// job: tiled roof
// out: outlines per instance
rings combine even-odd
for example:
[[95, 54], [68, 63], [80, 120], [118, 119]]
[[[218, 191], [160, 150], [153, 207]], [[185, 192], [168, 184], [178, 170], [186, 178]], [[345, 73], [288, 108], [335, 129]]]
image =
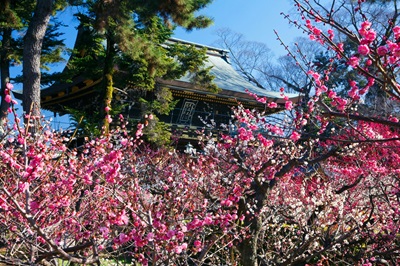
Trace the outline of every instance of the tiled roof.
[[[228, 59], [229, 52], [226, 50], [194, 43], [182, 40], [176, 39], [170, 39], [171, 42], [177, 42], [195, 46], [200, 48], [205, 47], [208, 49], [207, 54], [209, 59], [205, 63], [205, 67], [210, 67], [212, 65], [211, 74], [215, 76], [214, 82], [221, 90], [237, 93], [246, 93], [246, 90], [259, 96], [267, 97], [273, 99], [282, 99], [283, 97], [280, 92], [276, 91], [271, 91], [260, 88], [248, 81], [236, 71], [230, 63]], [[190, 83], [191, 75], [189, 74], [179, 79], [179, 81]], [[284, 94], [290, 98], [295, 98], [299, 96], [298, 94], [289, 94]]]

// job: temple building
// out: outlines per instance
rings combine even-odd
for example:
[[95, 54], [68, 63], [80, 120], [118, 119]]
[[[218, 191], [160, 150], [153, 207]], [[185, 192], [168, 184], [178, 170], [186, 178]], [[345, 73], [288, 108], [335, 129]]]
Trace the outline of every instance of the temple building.
[[[242, 103], [246, 108], [264, 110], [266, 114], [279, 112], [284, 109], [285, 101], [280, 92], [268, 91], [255, 86], [235, 71], [229, 60], [229, 54], [227, 50], [188, 42], [176, 39], [170, 39], [169, 42], [177, 42], [202, 48], [207, 48], [207, 60], [204, 67], [212, 67], [210, 72], [215, 77], [214, 82], [219, 88], [218, 92], [212, 92], [192, 83], [190, 74], [176, 80], [157, 80], [156, 86], [168, 88], [174, 97], [178, 101], [174, 109], [167, 115], [158, 116], [161, 121], [169, 125], [172, 131], [180, 131], [184, 138], [192, 138], [197, 130], [205, 127], [211, 120], [216, 128], [223, 124], [229, 124], [232, 118], [231, 107]], [[96, 86], [101, 80], [95, 80], [81, 76], [73, 77], [71, 83], [56, 83], [41, 91], [41, 104], [42, 108], [62, 115], [67, 113], [68, 108], [81, 109], [91, 104], [98, 93]], [[133, 119], [140, 119], [140, 105], [119, 95], [120, 101], [126, 106], [123, 113]], [[257, 102], [249, 93], [256, 94], [261, 97], [266, 97], [268, 102], [275, 102], [279, 105], [274, 109], [266, 108], [264, 104]], [[292, 102], [299, 102], [299, 95], [293, 94], [286, 94]], [[151, 98], [152, 94], [148, 92], [144, 97]]]

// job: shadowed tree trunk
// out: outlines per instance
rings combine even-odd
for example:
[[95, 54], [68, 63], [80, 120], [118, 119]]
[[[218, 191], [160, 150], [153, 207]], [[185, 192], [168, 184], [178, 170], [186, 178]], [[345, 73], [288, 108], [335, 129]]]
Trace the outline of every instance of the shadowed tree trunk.
[[5, 95], [6, 83], [9, 82], [10, 70], [10, 61], [8, 57], [8, 52], [10, 48], [11, 36], [11, 29], [4, 29], [3, 32], [2, 47], [0, 57], [0, 66], [1, 74], [0, 72], [1, 82], [1, 96], [0, 94], [1, 99], [0, 116], [0, 121], [1, 123], [6, 119], [8, 114], [7, 109], [8, 109], [10, 105], [9, 103], [5, 101]]
[[[257, 250], [259, 240], [259, 236], [261, 232], [262, 228], [262, 218], [260, 217], [254, 217], [254, 220], [252, 220], [250, 225], [251, 237], [244, 239], [239, 245], [239, 251], [241, 255], [241, 261], [242, 265], [254, 266], [258, 266], [258, 258], [257, 260], [258, 252], [258, 248]], [[246, 221], [246, 226], [248, 223], [248, 221]]]
[[[0, 53], [0, 87], [1, 85], [0, 92], [1, 101], [0, 110], [0, 126], [3, 126], [3, 122], [4, 122], [8, 115], [7, 110], [10, 104], [5, 101], [5, 95], [6, 83], [9, 82], [10, 70], [10, 65], [9, 52], [11, 48], [11, 37], [12, 29], [6, 26], [5, 28], [1, 29], [2, 35], [2, 39]], [[10, 0], [4, 0], [0, 2], [1, 6], [0, 7], [0, 12], [5, 13], [5, 15], [10, 7]]]
[[[260, 214], [263, 207], [266, 203], [267, 195], [269, 187], [267, 186], [261, 186], [253, 184], [254, 186], [254, 199], [256, 203], [253, 207], [254, 213], [250, 215], [246, 215], [244, 222], [244, 226], [249, 228], [250, 237], [246, 238], [241, 242], [239, 243], [238, 248], [241, 255], [241, 261], [242, 265], [255, 266], [259, 266], [258, 259], [258, 246], [260, 234], [262, 230], [263, 219], [263, 215]], [[239, 206], [239, 213], [245, 213], [250, 211], [248, 207], [245, 202], [241, 202]]]
[[23, 59], [23, 109], [26, 114], [30, 114], [34, 116], [40, 116], [40, 84], [41, 78], [40, 67], [41, 51], [44, 37], [51, 15], [53, 4], [53, 0], [37, 0], [36, 6], [33, 17], [30, 23], [24, 40]]

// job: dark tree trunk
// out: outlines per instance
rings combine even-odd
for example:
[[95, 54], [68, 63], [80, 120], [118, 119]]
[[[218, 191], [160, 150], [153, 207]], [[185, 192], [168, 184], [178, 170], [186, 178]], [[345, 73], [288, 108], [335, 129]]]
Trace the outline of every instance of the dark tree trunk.
[[[2, 35], [2, 44], [0, 50], [0, 87], [1, 85], [0, 92], [1, 101], [0, 108], [0, 122], [3, 127], [3, 123], [7, 117], [8, 113], [7, 111], [10, 105], [5, 100], [5, 87], [7, 82], [9, 82], [10, 70], [10, 64], [9, 55], [11, 47], [11, 35], [12, 31], [10, 27], [1, 29]], [[6, 12], [10, 7], [10, 0], [2, 0], [0, 3], [1, 4], [0, 8], [0, 12]]]
[[258, 258], [257, 260], [258, 252], [258, 248], [259, 236], [261, 232], [262, 228], [262, 218], [260, 217], [254, 217], [253, 215], [253, 220], [249, 221], [245, 221], [245, 224], [250, 222], [250, 230], [249, 235], [250, 233], [250, 237], [243, 240], [239, 245], [239, 251], [241, 255], [241, 263], [242, 265], [251, 266], [258, 266]]
[[37, 117], [40, 116], [40, 82], [41, 80], [40, 65], [42, 44], [52, 11], [53, 5], [53, 0], [37, 0], [36, 7], [31, 21], [24, 39], [23, 58], [23, 109], [26, 114], [30, 114]]
[[249, 228], [249, 237], [244, 239], [243, 241], [239, 243], [238, 248], [239, 252], [241, 256], [241, 264], [248, 266], [259, 266], [258, 257], [258, 247], [260, 239], [259, 238], [262, 231], [263, 220], [263, 216], [261, 212], [266, 202], [267, 195], [268, 191], [268, 186], [257, 183], [253, 183], [254, 195], [253, 201], [257, 203], [249, 207], [252, 208], [253, 212], [249, 210], [248, 205], [244, 202], [239, 203], [239, 213], [244, 213], [249, 212], [244, 221], [244, 226]]
[[252, 184], [252, 188], [254, 192], [253, 196], [249, 197], [248, 202], [253, 204], [253, 206], [247, 206], [246, 202], [241, 201], [239, 205], [239, 214], [249, 214], [245, 216], [244, 226], [249, 228], [249, 237], [243, 240], [238, 246], [239, 253], [241, 254], [241, 264], [252, 266], [264, 265], [259, 262], [258, 256], [260, 243], [262, 244], [264, 240], [259, 238], [263, 230], [263, 223], [265, 218], [262, 213], [263, 208], [267, 202], [268, 194], [271, 189], [275, 186], [277, 181], [297, 165], [299, 160], [295, 159], [292, 159], [282, 166], [280, 170], [275, 175], [274, 179], [270, 180], [269, 183], [262, 183], [259, 176], [260, 172], [256, 175]]
[[10, 61], [8, 57], [9, 53], [9, 51], [11, 48], [11, 29], [7, 28], [8, 29], [3, 29], [1, 53], [0, 56], [0, 68], [1, 86], [1, 90], [0, 95], [1, 99], [0, 114], [0, 118], [1, 126], [3, 126], [3, 121], [7, 118], [8, 114], [8, 109], [11, 105], [9, 103], [5, 101], [5, 95], [6, 83], [9, 82], [10, 70]]

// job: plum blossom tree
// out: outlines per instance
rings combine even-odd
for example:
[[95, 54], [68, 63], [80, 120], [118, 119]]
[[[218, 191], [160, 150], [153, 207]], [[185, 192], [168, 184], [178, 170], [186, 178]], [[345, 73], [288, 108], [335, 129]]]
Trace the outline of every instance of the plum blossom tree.
[[[398, 134], [388, 127], [364, 122], [354, 128], [349, 128], [338, 134], [338, 140], [318, 141], [314, 139], [304, 140], [302, 136], [267, 123], [262, 115], [241, 108], [235, 112], [239, 121], [237, 136], [222, 136], [221, 142], [213, 143], [210, 139], [204, 149], [204, 154], [190, 157], [165, 149], [151, 150], [139, 139], [144, 125], [139, 125], [135, 136], [128, 136], [122, 119], [121, 128], [104, 137], [90, 140], [82, 147], [75, 149], [67, 148], [69, 140], [44, 126], [41, 134], [32, 135], [17, 126], [2, 140], [1, 159], [1, 221], [5, 245], [0, 260], [12, 264], [30, 263], [56, 265], [60, 259], [81, 264], [100, 263], [101, 259], [115, 259], [126, 257], [140, 264], [165, 265], [188, 263], [203, 265], [236, 264], [239, 258], [244, 266], [253, 259], [254, 264], [291, 265], [322, 263], [385, 261], [398, 262], [398, 190], [399, 159]], [[360, 130], [371, 138], [386, 140], [378, 143], [367, 140], [354, 143], [348, 139], [359, 137]]]
[[86, 264], [100, 263], [100, 255], [106, 258], [127, 255], [133, 260], [144, 265], [149, 263], [166, 265], [191, 260], [200, 264], [206, 260], [218, 262], [219, 258], [207, 258], [209, 253], [215, 252], [214, 246], [228, 246], [233, 242], [224, 235], [232, 235], [238, 217], [233, 208], [219, 208], [219, 202], [223, 202], [227, 206], [231, 206], [240, 196], [242, 189], [236, 184], [233, 190], [217, 180], [217, 165], [212, 166], [210, 159], [204, 158], [196, 162], [167, 150], [150, 151], [140, 140], [143, 125], [139, 125], [136, 136], [130, 137], [123, 128], [117, 130], [111, 135], [92, 140], [79, 149], [69, 150], [68, 140], [44, 126], [40, 135], [35, 138], [18, 126], [2, 141], [0, 154], [2, 167], [0, 201], [1, 215], [0, 220], [4, 238], [4, 250], [0, 256], [2, 262], [13, 264], [57, 264], [56, 257], [73, 263]]

